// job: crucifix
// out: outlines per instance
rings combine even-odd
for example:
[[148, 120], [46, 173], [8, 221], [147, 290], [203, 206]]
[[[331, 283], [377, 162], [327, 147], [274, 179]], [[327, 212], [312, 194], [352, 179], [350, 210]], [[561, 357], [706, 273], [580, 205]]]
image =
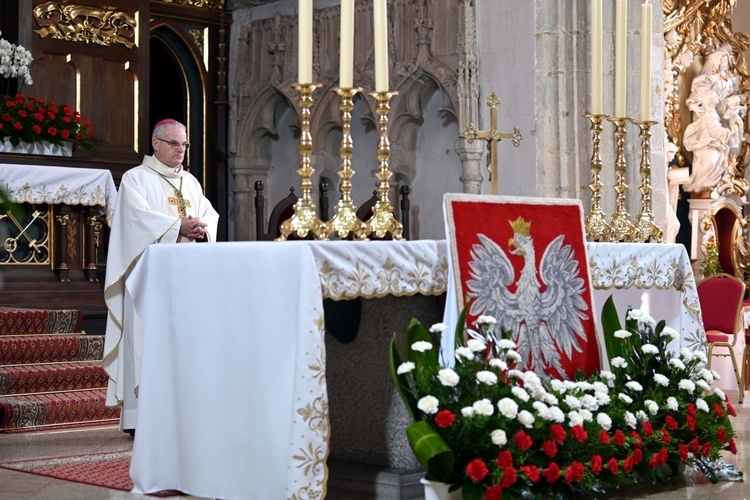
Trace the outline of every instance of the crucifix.
[[486, 104], [490, 107], [490, 130], [476, 130], [473, 123], [466, 124], [465, 133], [467, 141], [471, 144], [477, 139], [481, 139], [485, 140], [489, 143], [490, 151], [490, 164], [491, 195], [498, 195], [498, 160], [497, 145], [502, 139], [511, 140], [515, 147], [519, 147], [523, 137], [519, 129], [515, 126], [512, 133], [503, 133], [499, 132], [497, 124], [497, 110], [501, 103], [499, 98], [493, 91], [486, 100]]

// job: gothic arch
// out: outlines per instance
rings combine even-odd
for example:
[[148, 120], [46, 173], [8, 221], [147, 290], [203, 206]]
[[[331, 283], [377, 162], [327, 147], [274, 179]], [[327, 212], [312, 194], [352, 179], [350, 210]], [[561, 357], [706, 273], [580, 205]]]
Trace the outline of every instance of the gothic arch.
[[268, 139], [277, 136], [277, 118], [282, 111], [288, 107], [295, 111], [292, 115], [292, 121], [299, 130], [299, 116], [294, 105], [290, 101], [287, 95], [273, 86], [269, 85], [258, 96], [249, 108], [247, 113], [239, 120], [240, 130], [237, 139], [236, 149], [238, 157], [269, 158], [268, 145]]

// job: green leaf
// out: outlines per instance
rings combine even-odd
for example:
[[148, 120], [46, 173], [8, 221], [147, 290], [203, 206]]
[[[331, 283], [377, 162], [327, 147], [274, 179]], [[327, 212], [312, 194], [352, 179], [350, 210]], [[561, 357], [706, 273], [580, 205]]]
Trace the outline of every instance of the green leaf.
[[455, 457], [453, 452], [443, 439], [435, 430], [429, 422], [425, 421], [420, 421], [410, 425], [406, 430], [407, 437], [413, 451], [419, 462], [425, 469], [429, 480], [441, 481], [446, 482], [451, 476], [453, 472]]
[[602, 309], [601, 321], [602, 325], [602, 332], [607, 353], [609, 360], [619, 356], [625, 357], [625, 344], [621, 340], [614, 336], [615, 331], [622, 329], [612, 294], [606, 301]]
[[418, 420], [420, 415], [417, 406], [417, 399], [410, 388], [406, 374], [399, 375], [397, 372], [398, 367], [402, 364], [396, 343], [396, 338], [395, 334], [391, 341], [389, 353], [391, 374], [398, 391], [406, 407], [414, 421]]
[[466, 318], [468, 306], [468, 296], [466, 300], [466, 305], [462, 309], [459, 314], [456, 324], [455, 329], [454, 346], [457, 348], [463, 346], [465, 343], [465, 334], [464, 334]]

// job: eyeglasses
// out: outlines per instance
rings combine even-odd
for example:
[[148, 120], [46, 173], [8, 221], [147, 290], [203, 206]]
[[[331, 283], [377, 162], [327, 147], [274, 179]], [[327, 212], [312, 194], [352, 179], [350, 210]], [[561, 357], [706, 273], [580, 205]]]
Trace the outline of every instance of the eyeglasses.
[[186, 142], [182, 143], [174, 140], [165, 140], [157, 137], [156, 139], [163, 142], [167, 143], [172, 149], [176, 150], [181, 146], [186, 150], [188, 150], [191, 144]]

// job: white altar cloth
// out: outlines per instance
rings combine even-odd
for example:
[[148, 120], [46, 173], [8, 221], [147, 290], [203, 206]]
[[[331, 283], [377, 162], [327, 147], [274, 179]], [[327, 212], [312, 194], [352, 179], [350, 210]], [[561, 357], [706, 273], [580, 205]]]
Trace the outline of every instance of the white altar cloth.
[[[322, 298], [381, 297], [385, 295], [439, 294], [445, 291], [447, 266], [445, 242], [320, 242], [292, 241], [284, 243], [262, 242], [195, 245], [152, 245], [144, 254], [126, 282], [126, 313], [135, 324], [133, 337], [122, 340], [134, 354], [134, 374], [139, 384], [136, 434], [130, 471], [135, 494], [174, 489], [197, 496], [228, 499], [324, 498], [326, 489], [329, 430]], [[211, 420], [202, 410], [211, 408]]]
[[10, 200], [17, 203], [85, 205], [86, 206], [102, 206], [105, 210], [107, 224], [111, 226], [111, 220], [114, 209], [117, 193], [110, 170], [67, 167], [13, 164], [0, 164], [0, 186], [8, 195]]

